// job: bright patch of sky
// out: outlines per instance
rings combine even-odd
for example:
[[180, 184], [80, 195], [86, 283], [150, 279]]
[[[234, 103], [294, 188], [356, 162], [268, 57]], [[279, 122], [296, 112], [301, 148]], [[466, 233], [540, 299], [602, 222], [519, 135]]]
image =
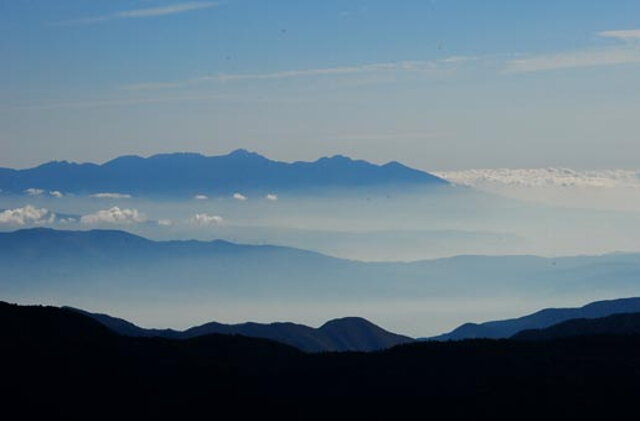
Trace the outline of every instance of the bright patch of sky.
[[638, 167], [637, 117], [640, 113], [637, 91], [640, 84], [640, 2], [628, 0], [582, 0], [521, 2], [461, 0], [408, 0], [400, 2], [369, 0], [283, 1], [241, 0], [216, 1], [152, 0], [35, 0], [27, 2], [0, 1], [0, 94], [1, 166], [24, 167], [55, 159], [102, 162], [119, 155], [185, 151], [219, 154], [242, 146], [280, 160], [314, 159], [324, 155], [343, 154], [378, 162], [397, 160], [425, 170], [512, 167], [630, 168]]

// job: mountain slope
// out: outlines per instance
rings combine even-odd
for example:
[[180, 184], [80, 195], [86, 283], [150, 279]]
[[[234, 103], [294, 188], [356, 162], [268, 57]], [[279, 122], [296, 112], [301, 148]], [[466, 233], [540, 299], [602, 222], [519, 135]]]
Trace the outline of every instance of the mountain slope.
[[607, 317], [588, 319], [584, 318], [568, 320], [543, 329], [532, 329], [519, 332], [511, 338], [515, 340], [546, 340], [575, 337], [579, 336], [602, 335], [640, 335], [640, 313], [624, 313], [622, 314], [615, 314]]
[[105, 192], [114, 192], [138, 195], [167, 195], [230, 194], [236, 192], [247, 192], [270, 193], [284, 191], [299, 191], [350, 188], [371, 188], [389, 186], [425, 187], [449, 185], [447, 181], [428, 173], [409, 168], [396, 162], [378, 165], [342, 156], [323, 158], [313, 162], [298, 162], [288, 163], [271, 160], [257, 154], [240, 149], [225, 155], [208, 157], [200, 154], [188, 153], [158, 154], [147, 158], [136, 156], [122, 156], [100, 165], [88, 163], [80, 164], [63, 161], [50, 162], [33, 168], [18, 170], [0, 168], [0, 189], [7, 192], [20, 193], [29, 188], [36, 188], [82, 194]]
[[214, 334], [239, 335], [250, 337], [269, 339], [292, 346], [306, 352], [351, 351], [359, 351], [363, 352], [374, 351], [412, 342], [411, 338], [389, 332], [364, 319], [355, 317], [332, 320], [317, 329], [303, 325], [292, 323], [278, 323], [264, 324], [251, 322], [233, 325], [211, 322], [182, 331], [167, 329], [145, 329], [125, 320], [102, 314], [87, 312], [79, 309], [69, 308], [95, 319], [112, 330], [123, 335], [135, 337], [160, 337], [174, 339], [185, 339]]
[[579, 308], [555, 308], [545, 309], [529, 315], [514, 319], [487, 322], [478, 324], [472, 323], [465, 324], [448, 333], [427, 339], [440, 341], [469, 339], [476, 338], [506, 338], [510, 337], [518, 332], [530, 329], [539, 329], [548, 327], [567, 320], [580, 318], [589, 319], [599, 318], [619, 313], [640, 312], [640, 298], [626, 298], [594, 302]]
[[527, 414], [527, 418], [542, 419], [552, 413], [565, 417], [624, 419], [637, 408], [640, 361], [640, 336], [581, 337], [568, 340], [542, 341], [478, 340], [474, 341], [413, 343], [374, 353], [337, 353], [305, 354], [291, 347], [271, 341], [234, 335], [208, 335], [186, 340], [128, 337], [112, 332], [100, 323], [74, 311], [50, 307], [20, 306], [0, 303], [0, 329], [3, 341], [0, 350], [2, 412], [11, 418], [74, 419], [116, 419], [120, 417], [194, 419], [210, 413], [221, 419], [280, 419], [287, 420], [406, 419], [424, 410], [438, 419], [513, 419], [514, 414]]

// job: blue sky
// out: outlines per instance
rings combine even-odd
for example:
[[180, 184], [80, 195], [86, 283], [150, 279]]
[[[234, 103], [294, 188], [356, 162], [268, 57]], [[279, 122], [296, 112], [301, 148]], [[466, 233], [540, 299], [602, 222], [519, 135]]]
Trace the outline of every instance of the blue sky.
[[273, 0], [181, 1], [147, 0], [0, 0], [0, 128], [0, 166], [24, 167], [52, 159], [103, 161], [118, 155], [186, 151], [219, 154], [242, 146], [282, 160], [308, 159], [340, 153], [380, 162], [396, 159], [427, 170], [497, 167], [637, 168], [640, 71], [640, 3], [636, 1], [479, 1]]

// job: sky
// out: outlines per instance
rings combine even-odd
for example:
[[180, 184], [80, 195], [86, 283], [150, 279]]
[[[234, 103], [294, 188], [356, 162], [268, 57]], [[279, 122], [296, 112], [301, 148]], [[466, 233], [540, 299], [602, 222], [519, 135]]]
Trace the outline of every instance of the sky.
[[535, 1], [491, 0], [404, 0], [400, 2], [369, 0], [224, 0], [218, 1], [148, 0], [0, 0], [0, 166], [22, 168], [53, 160], [103, 162], [119, 155], [190, 151], [213, 155], [243, 147], [280, 160], [312, 160], [324, 155], [343, 154], [380, 163], [395, 160], [426, 170], [451, 171], [475, 168], [519, 168], [568, 167], [578, 169], [637, 169], [640, 74], [640, 1], [544, 0]]

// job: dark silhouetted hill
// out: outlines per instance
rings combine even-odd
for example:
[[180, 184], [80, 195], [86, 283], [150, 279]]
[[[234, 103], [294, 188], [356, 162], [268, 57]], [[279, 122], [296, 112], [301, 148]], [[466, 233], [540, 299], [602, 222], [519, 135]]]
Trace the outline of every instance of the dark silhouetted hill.
[[271, 160], [255, 153], [240, 149], [225, 155], [211, 157], [193, 153], [160, 154], [145, 158], [137, 156], [122, 156], [100, 165], [89, 163], [80, 164], [63, 161], [49, 162], [34, 168], [19, 170], [0, 168], [0, 189], [7, 192], [21, 193], [28, 188], [36, 188], [83, 194], [103, 192], [114, 192], [138, 195], [163, 195], [230, 194], [237, 192], [252, 192], [269, 193], [285, 191], [310, 191], [361, 188], [447, 186], [448, 182], [431, 174], [410, 168], [396, 162], [379, 165], [338, 155], [319, 159], [313, 162], [298, 162], [288, 163]]
[[0, 303], [0, 358], [2, 414], [8, 419], [190, 419], [211, 417], [218, 419], [277, 419], [292, 420], [403, 419], [421, 414], [428, 418], [449, 419], [568, 419], [582, 418], [625, 419], [635, 411], [640, 393], [640, 339], [639, 335], [583, 337], [546, 341], [479, 340], [412, 343], [373, 353], [332, 353], [306, 354], [286, 345], [267, 340], [234, 335], [208, 335], [183, 340], [123, 336], [111, 331], [99, 322], [76, 311], [47, 307], [26, 307]]
[[88, 316], [98, 321], [112, 330], [123, 335], [137, 337], [159, 337], [175, 339], [185, 339], [212, 334], [242, 335], [244, 336], [268, 339], [293, 346], [305, 352], [353, 351], [370, 352], [388, 348], [413, 341], [411, 338], [389, 332], [362, 318], [352, 317], [333, 320], [316, 329], [305, 325], [285, 322], [266, 324], [258, 323], [226, 324], [211, 322], [182, 331], [167, 329], [146, 329], [122, 319], [103, 314], [87, 312], [83, 310], [70, 308]]
[[542, 329], [570, 319], [586, 318], [588, 319], [599, 318], [610, 315], [620, 313], [640, 312], [640, 298], [624, 298], [594, 302], [579, 308], [554, 308], [544, 309], [529, 315], [514, 319], [487, 322], [478, 324], [472, 323], [467, 323], [446, 334], [433, 337], [427, 339], [441, 341], [480, 338], [490, 338], [494, 339], [507, 338], [521, 331], [531, 329]]
[[640, 313], [625, 313], [612, 315], [607, 317], [591, 319], [574, 319], [562, 322], [543, 329], [532, 329], [522, 331], [512, 336], [512, 339], [519, 340], [545, 340], [583, 336], [606, 335], [640, 335]]

